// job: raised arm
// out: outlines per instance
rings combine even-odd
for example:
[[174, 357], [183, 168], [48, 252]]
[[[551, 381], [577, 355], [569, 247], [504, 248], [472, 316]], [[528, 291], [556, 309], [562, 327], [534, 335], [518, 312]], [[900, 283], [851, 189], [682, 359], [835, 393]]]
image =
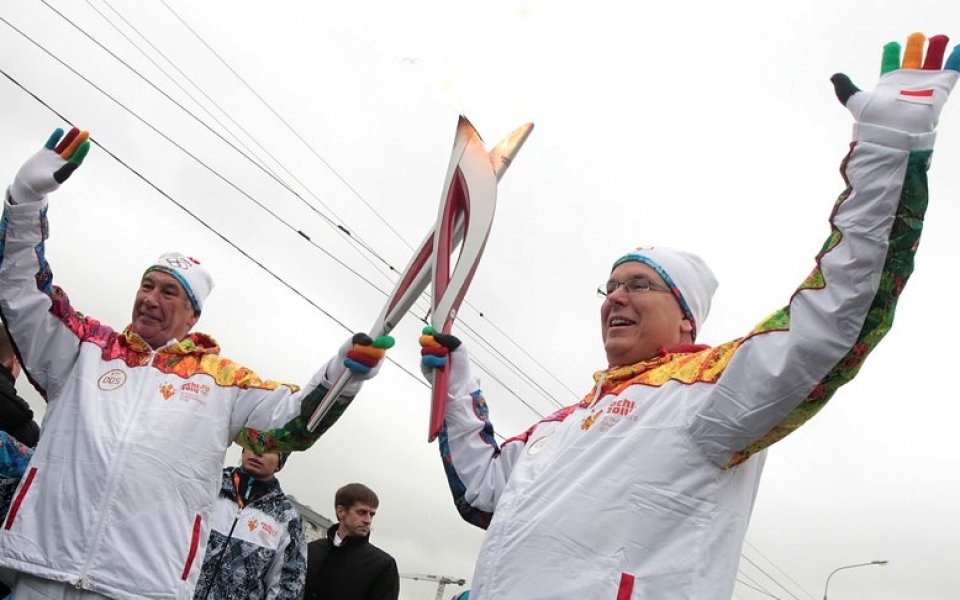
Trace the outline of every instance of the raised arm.
[[[379, 373], [386, 351], [395, 343], [389, 335], [372, 339], [364, 334], [356, 334], [343, 344], [336, 355], [327, 362], [301, 390], [272, 382], [262, 382], [248, 371], [234, 373], [235, 383], [239, 389], [237, 404], [231, 418], [237, 443], [258, 452], [305, 450], [339, 419], [359, 391], [363, 383]], [[314, 410], [345, 368], [353, 372], [353, 377], [314, 432], [306, 426]]]
[[899, 44], [885, 46], [881, 79], [873, 92], [859, 91], [845, 74], [832, 77], [838, 99], [848, 108], [856, 120], [851, 148], [840, 169], [848, 185], [835, 204], [830, 220], [831, 232], [816, 259], [816, 267], [791, 298], [790, 304], [761, 323], [741, 344], [692, 424], [693, 437], [710, 459], [718, 465], [734, 466], [797, 428], [819, 410], [840, 386], [855, 376], [863, 360], [889, 330], [899, 296], [911, 273], [927, 202], [927, 173], [940, 112], [959, 75], [960, 50], [955, 49], [942, 70], [946, 36], [931, 38], [924, 60], [924, 36], [915, 33], [909, 40], [901, 65]]
[[47, 195], [57, 189], [80, 165], [89, 148], [88, 134], [74, 128], [64, 138], [62, 129], [57, 129], [49, 138], [44, 146], [20, 168], [6, 194], [0, 234], [0, 311], [18, 348], [24, 368], [31, 381], [48, 391], [54, 391], [71, 367], [82, 339], [92, 335], [113, 335], [112, 331], [93, 320], [81, 317], [72, 309], [65, 294], [52, 284], [52, 273], [45, 257], [45, 241], [48, 232], [47, 217]]
[[456, 507], [464, 520], [481, 528], [487, 528], [501, 494], [506, 486], [513, 468], [529, 437], [529, 433], [509, 439], [498, 446], [478, 379], [471, 375], [469, 353], [456, 337], [435, 332], [432, 328], [426, 328], [420, 338], [422, 349], [422, 369], [429, 380], [432, 376], [431, 370], [442, 368], [451, 369], [446, 416], [438, 438], [438, 445], [449, 485]]

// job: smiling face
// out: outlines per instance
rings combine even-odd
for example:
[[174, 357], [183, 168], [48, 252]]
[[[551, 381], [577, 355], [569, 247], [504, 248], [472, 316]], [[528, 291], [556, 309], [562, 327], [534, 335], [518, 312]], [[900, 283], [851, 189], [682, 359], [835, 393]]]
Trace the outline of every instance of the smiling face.
[[[621, 285], [604, 299], [601, 309], [601, 331], [609, 367], [628, 365], [657, 356], [661, 349], [670, 349], [692, 341], [692, 324], [685, 318], [679, 305], [672, 293], [653, 289], [642, 293], [628, 293], [625, 287]], [[660, 286], [666, 287], [664, 280], [648, 265], [638, 262], [626, 262], [615, 268], [609, 277], [610, 281], [623, 282], [637, 278], [645, 278]]]
[[171, 275], [157, 271], [150, 271], [144, 274], [135, 299], [132, 316], [132, 330], [154, 349], [162, 347], [173, 339], [179, 340], [186, 336], [198, 318], [184, 290], [178, 281]]

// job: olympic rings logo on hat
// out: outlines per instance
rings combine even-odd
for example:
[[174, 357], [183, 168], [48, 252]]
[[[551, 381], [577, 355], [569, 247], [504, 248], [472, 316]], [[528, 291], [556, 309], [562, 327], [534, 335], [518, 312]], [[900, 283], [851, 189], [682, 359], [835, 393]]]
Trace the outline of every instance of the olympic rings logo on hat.
[[165, 260], [170, 267], [186, 270], [190, 269], [195, 264], [199, 264], [199, 261], [189, 257], [167, 257]]

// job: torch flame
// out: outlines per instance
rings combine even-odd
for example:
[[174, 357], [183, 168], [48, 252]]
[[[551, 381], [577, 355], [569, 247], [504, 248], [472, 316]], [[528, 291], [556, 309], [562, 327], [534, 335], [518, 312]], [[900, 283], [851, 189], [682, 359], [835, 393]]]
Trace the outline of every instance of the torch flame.
[[526, 140], [533, 129], [533, 123], [526, 123], [516, 129], [494, 147], [489, 153], [490, 160], [493, 167], [497, 181], [499, 181]]

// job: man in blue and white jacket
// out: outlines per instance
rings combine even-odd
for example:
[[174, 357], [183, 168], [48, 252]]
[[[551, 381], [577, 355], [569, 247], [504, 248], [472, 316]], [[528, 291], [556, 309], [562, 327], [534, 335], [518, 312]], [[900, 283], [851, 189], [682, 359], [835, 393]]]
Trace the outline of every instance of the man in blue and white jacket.
[[303, 594], [306, 569], [307, 548], [301, 516], [282, 490], [276, 474], [285, 464], [289, 454], [276, 452], [259, 454], [244, 448], [241, 459], [241, 466], [224, 468], [220, 493], [211, 516], [211, 533], [194, 600], [300, 600]]
[[[61, 141], [61, 129], [18, 172], [7, 193], [0, 228], [0, 312], [19, 351], [24, 371], [48, 401], [42, 437], [0, 529], [0, 567], [19, 573], [13, 595], [20, 600], [36, 598], [192, 599], [227, 448], [235, 441], [257, 452], [305, 450], [337, 419], [359, 390], [360, 382], [375, 375], [390, 339], [371, 340], [359, 333], [302, 388], [260, 378], [254, 372], [223, 357], [214, 338], [201, 333], [191, 333], [213, 284], [204, 267], [191, 257], [169, 252], [144, 271], [136, 294], [130, 325], [119, 332], [75, 310], [63, 290], [54, 285], [46, 254], [48, 196], [78, 167], [89, 143], [76, 128]], [[355, 381], [313, 433], [306, 428], [307, 418], [342, 371], [353, 353], [362, 364]]]

